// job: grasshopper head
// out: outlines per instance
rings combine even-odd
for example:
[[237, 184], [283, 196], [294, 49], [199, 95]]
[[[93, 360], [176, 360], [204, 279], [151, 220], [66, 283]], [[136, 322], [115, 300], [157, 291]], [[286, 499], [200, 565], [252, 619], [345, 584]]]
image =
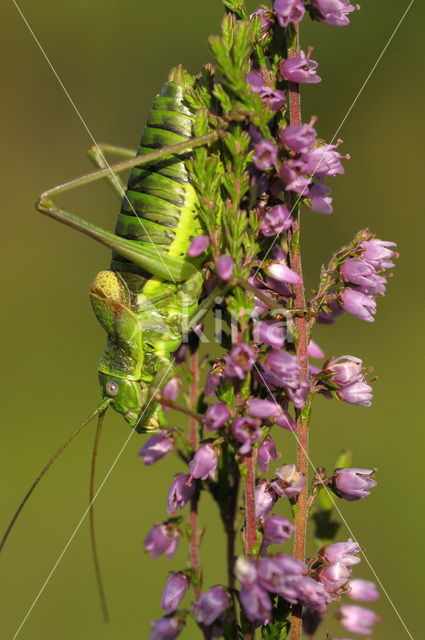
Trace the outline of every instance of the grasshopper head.
[[142, 405], [144, 404], [141, 387], [137, 381], [120, 378], [100, 372], [99, 373], [99, 379], [104, 397], [108, 397], [113, 398], [112, 406], [117, 412], [121, 413], [130, 425], [135, 428], [139, 420]]
[[117, 412], [121, 413], [130, 426], [140, 433], [154, 432], [158, 431], [163, 422], [162, 411], [160, 405], [155, 402], [148, 403], [148, 388], [138, 381], [121, 378], [101, 372], [99, 372], [99, 379], [104, 397], [109, 397], [113, 399], [112, 406]]

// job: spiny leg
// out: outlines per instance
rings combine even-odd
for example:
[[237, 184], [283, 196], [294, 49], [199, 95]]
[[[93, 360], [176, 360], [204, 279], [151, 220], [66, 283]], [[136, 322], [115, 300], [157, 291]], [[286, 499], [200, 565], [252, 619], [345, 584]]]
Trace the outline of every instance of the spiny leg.
[[97, 551], [95, 535], [94, 510], [94, 489], [96, 460], [99, 440], [100, 438], [105, 412], [99, 414], [92, 455], [90, 478], [89, 503], [89, 511], [90, 527], [92, 554], [94, 563], [97, 585], [101, 604], [102, 612], [105, 622], [109, 622], [109, 617], [106, 599], [101, 574], [99, 561]]
[[131, 158], [105, 168], [79, 177], [52, 188], [42, 193], [35, 207], [41, 212], [75, 229], [88, 235], [154, 275], [167, 281], [182, 282], [197, 271], [197, 267], [189, 261], [171, 257], [160, 251], [154, 243], [143, 245], [137, 242], [123, 238], [105, 230], [56, 206], [52, 200], [53, 196], [107, 177], [130, 168], [154, 162], [169, 154], [177, 155], [188, 152], [194, 148], [206, 145], [217, 140], [224, 133], [218, 129], [208, 134], [174, 145], [166, 146], [152, 152]]
[[[93, 145], [87, 152], [90, 159], [98, 168], [102, 169], [109, 168], [105, 155], [108, 154], [124, 158], [134, 158], [137, 154], [137, 150], [117, 146], [106, 143], [99, 143]], [[114, 191], [122, 201], [125, 190], [125, 184], [115, 172], [111, 171], [107, 178], [107, 179]]]

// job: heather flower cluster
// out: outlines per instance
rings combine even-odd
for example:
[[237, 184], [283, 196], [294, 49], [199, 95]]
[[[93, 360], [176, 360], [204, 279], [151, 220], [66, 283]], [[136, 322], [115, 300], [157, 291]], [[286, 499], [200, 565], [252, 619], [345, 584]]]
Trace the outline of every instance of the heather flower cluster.
[[[345, 631], [369, 636], [380, 616], [360, 603], [378, 600], [376, 585], [356, 575], [362, 551], [357, 540], [338, 540], [333, 508], [336, 500], [355, 502], [372, 496], [376, 485], [376, 468], [353, 467], [349, 453], [341, 454], [328, 475], [324, 466], [317, 467], [313, 480], [308, 478], [308, 426], [315, 396], [368, 408], [373, 400], [369, 371], [357, 355], [326, 355], [310, 336], [317, 321], [330, 325], [346, 313], [371, 323], [397, 256], [394, 243], [377, 239], [369, 229], [361, 229], [351, 242], [337, 250], [320, 273], [318, 287], [308, 299], [301, 271], [300, 216], [333, 213], [330, 179], [343, 174], [348, 156], [339, 151], [341, 143], [325, 143], [319, 135], [316, 116], [301, 122], [299, 86], [322, 82], [311, 46], [300, 51], [296, 34], [306, 16], [327, 26], [347, 26], [356, 7], [347, 0], [277, 0], [249, 16], [242, 0], [226, 0], [227, 11], [222, 24], [222, 35], [209, 38], [214, 63], [204, 66], [198, 77], [188, 79], [187, 103], [194, 113], [194, 136], [217, 130], [218, 143], [194, 149], [186, 163], [192, 184], [197, 193], [203, 232], [192, 239], [187, 255], [202, 268], [205, 290], [199, 307], [213, 310], [221, 322], [219, 355], [199, 358], [203, 326], [198, 318], [186, 344], [178, 351], [176, 372], [163, 388], [159, 399], [165, 411], [169, 406], [187, 416], [190, 430], [165, 423], [142, 447], [139, 454], [147, 467], [176, 453], [180, 464], [162, 501], [168, 517], [150, 527], [143, 546], [153, 559], [163, 554], [172, 559], [180, 541], [188, 542], [188, 564], [173, 569], [165, 581], [161, 602], [162, 617], [152, 622], [151, 640], [174, 640], [192, 616], [204, 638], [252, 639], [260, 626], [263, 638], [300, 640], [303, 626], [307, 637], [325, 637], [328, 615], [333, 615]], [[203, 549], [214, 554], [214, 540], [202, 535], [197, 508], [206, 491], [213, 497], [227, 537], [227, 582], [213, 585], [202, 569]], [[317, 548], [312, 558], [305, 555], [305, 525], [313, 527]], [[295, 437], [297, 441], [297, 460], [287, 454]]]

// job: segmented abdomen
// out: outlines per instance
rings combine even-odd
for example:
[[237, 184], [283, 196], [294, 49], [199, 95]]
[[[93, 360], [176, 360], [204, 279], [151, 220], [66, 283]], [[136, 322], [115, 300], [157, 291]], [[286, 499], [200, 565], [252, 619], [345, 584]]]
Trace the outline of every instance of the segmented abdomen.
[[[190, 183], [183, 159], [178, 156], [168, 155], [153, 163], [132, 170], [115, 230], [118, 235], [150, 245], [154, 244], [173, 257], [185, 256], [192, 236], [200, 232], [197, 219], [196, 196]], [[167, 145], [173, 145], [191, 138], [193, 114], [186, 105], [184, 99], [184, 88], [174, 82], [167, 82], [154, 101], [137, 153], [142, 155]], [[117, 254], [113, 253], [111, 268], [116, 271], [127, 272], [132, 271], [149, 278], [147, 273]]]

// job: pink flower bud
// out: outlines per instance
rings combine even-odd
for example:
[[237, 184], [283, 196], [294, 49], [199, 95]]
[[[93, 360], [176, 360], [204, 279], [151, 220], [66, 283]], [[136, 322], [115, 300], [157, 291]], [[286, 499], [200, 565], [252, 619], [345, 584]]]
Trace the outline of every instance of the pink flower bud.
[[164, 612], [168, 614], [177, 609], [181, 602], [189, 586], [189, 579], [184, 573], [178, 572], [170, 575], [163, 592], [161, 599], [161, 606]]
[[271, 436], [267, 436], [260, 445], [258, 451], [258, 464], [261, 470], [265, 473], [267, 472], [270, 461], [273, 461], [279, 458], [281, 454], [276, 451], [276, 446], [274, 441]]
[[272, 262], [264, 267], [264, 271], [271, 277], [277, 280], [292, 284], [302, 284], [302, 278], [295, 272], [284, 264]]
[[230, 604], [230, 597], [224, 587], [218, 585], [211, 588], [203, 594], [201, 596], [196, 602], [194, 606], [194, 610], [196, 613], [196, 620], [199, 624], [203, 624], [209, 626], [218, 619]]
[[231, 277], [233, 273], [233, 269], [234, 263], [231, 257], [223, 255], [217, 260], [216, 265], [217, 272], [221, 279], [227, 282]]
[[204, 234], [201, 234], [194, 238], [193, 239], [187, 253], [189, 257], [196, 257], [203, 253], [210, 243], [210, 240], [208, 236]]
[[372, 470], [355, 468], [342, 468], [335, 471], [333, 478], [335, 488], [340, 496], [348, 501], [353, 501], [364, 498], [370, 495], [370, 491], [368, 490], [378, 485], [372, 477], [376, 470]]
[[149, 439], [143, 446], [138, 455], [142, 457], [145, 465], [150, 466], [163, 457], [174, 448], [174, 441], [169, 432], [165, 432], [156, 434]]
[[276, 470], [277, 480], [271, 483], [271, 487], [279, 496], [283, 496], [289, 499], [293, 498], [299, 494], [304, 488], [304, 476], [302, 472], [297, 471], [294, 464], [286, 464]]
[[318, 571], [319, 581], [323, 584], [327, 592], [333, 594], [339, 592], [341, 588], [345, 586], [350, 579], [351, 573], [345, 564], [338, 562], [327, 565]]
[[350, 583], [351, 590], [348, 594], [351, 599], [365, 601], [373, 601], [378, 600], [380, 596], [375, 583], [361, 579], [353, 579]]
[[208, 443], [200, 446], [189, 465], [190, 474], [190, 478], [205, 480], [210, 476], [213, 480], [215, 477], [215, 473], [219, 457], [216, 447]]

